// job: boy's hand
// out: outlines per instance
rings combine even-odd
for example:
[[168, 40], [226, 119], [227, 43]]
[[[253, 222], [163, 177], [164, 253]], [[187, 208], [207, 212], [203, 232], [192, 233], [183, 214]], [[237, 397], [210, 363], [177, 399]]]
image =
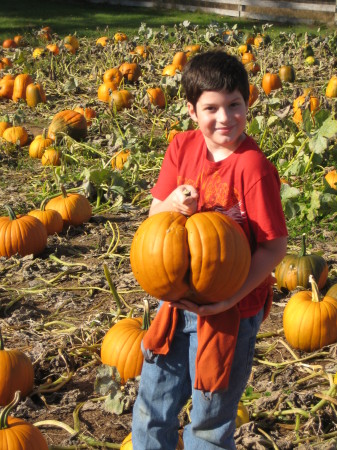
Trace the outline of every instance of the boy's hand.
[[200, 305], [193, 302], [187, 299], [181, 299], [177, 302], [170, 302], [169, 306], [190, 311], [195, 313], [201, 316], [205, 316], [217, 314], [228, 310], [234, 306], [239, 301], [236, 299], [232, 300], [230, 299], [223, 301], [211, 304], [205, 305]]
[[187, 216], [194, 214], [197, 210], [198, 202], [198, 198], [199, 196], [197, 190], [193, 186], [189, 185], [181, 185], [176, 188], [170, 195], [170, 200], [174, 211], [179, 212]]

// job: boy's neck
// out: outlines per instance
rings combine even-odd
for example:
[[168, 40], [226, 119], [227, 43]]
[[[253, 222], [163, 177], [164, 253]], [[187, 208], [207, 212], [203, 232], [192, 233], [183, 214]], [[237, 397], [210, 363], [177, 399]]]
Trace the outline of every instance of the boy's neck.
[[247, 136], [244, 132], [238, 141], [234, 149], [232, 149], [224, 147], [214, 148], [209, 148], [207, 145], [207, 159], [210, 161], [214, 162], [218, 162], [223, 160], [227, 158], [237, 150], [246, 137]]

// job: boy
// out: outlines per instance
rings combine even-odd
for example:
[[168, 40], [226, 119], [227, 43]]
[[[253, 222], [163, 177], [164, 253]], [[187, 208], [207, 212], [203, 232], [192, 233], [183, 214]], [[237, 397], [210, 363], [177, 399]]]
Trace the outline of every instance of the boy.
[[[198, 129], [177, 134], [167, 150], [157, 182], [151, 191], [153, 198], [149, 215], [164, 211], [177, 211], [187, 216], [197, 212], [216, 210], [230, 216], [241, 225], [247, 236], [251, 247], [252, 259], [248, 277], [238, 292], [229, 300], [201, 306], [186, 298], [173, 303], [162, 302], [155, 318], [143, 341], [144, 361], [139, 391], [133, 413], [132, 439], [134, 450], [175, 450], [178, 439], [178, 413], [192, 395], [191, 423], [184, 428], [184, 450], [235, 449], [234, 434], [238, 403], [245, 389], [252, 367], [256, 335], [263, 319], [268, 314], [271, 302], [271, 273], [287, 252], [287, 231], [280, 199], [280, 182], [276, 169], [265, 157], [254, 140], [245, 134], [249, 95], [249, 82], [245, 67], [233, 56], [216, 50], [198, 54], [189, 61], [183, 72], [182, 83], [186, 95], [189, 114], [198, 125]], [[213, 370], [200, 369], [201, 352], [204, 360]]]

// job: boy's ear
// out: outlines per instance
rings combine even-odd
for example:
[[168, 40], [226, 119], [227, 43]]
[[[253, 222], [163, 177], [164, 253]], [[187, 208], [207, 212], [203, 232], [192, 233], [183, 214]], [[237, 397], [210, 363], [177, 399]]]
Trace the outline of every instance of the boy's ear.
[[191, 104], [193, 103], [187, 102], [187, 106], [188, 110], [190, 116], [193, 121], [197, 122], [198, 118], [197, 120], [197, 116], [194, 106]]

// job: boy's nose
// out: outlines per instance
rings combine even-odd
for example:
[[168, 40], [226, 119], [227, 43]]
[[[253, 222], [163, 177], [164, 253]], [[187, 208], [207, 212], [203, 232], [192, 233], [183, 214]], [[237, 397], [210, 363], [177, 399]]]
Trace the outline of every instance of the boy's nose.
[[218, 112], [219, 112], [219, 113], [218, 117], [219, 121], [226, 121], [229, 117], [229, 113], [226, 108], [220, 108]]

